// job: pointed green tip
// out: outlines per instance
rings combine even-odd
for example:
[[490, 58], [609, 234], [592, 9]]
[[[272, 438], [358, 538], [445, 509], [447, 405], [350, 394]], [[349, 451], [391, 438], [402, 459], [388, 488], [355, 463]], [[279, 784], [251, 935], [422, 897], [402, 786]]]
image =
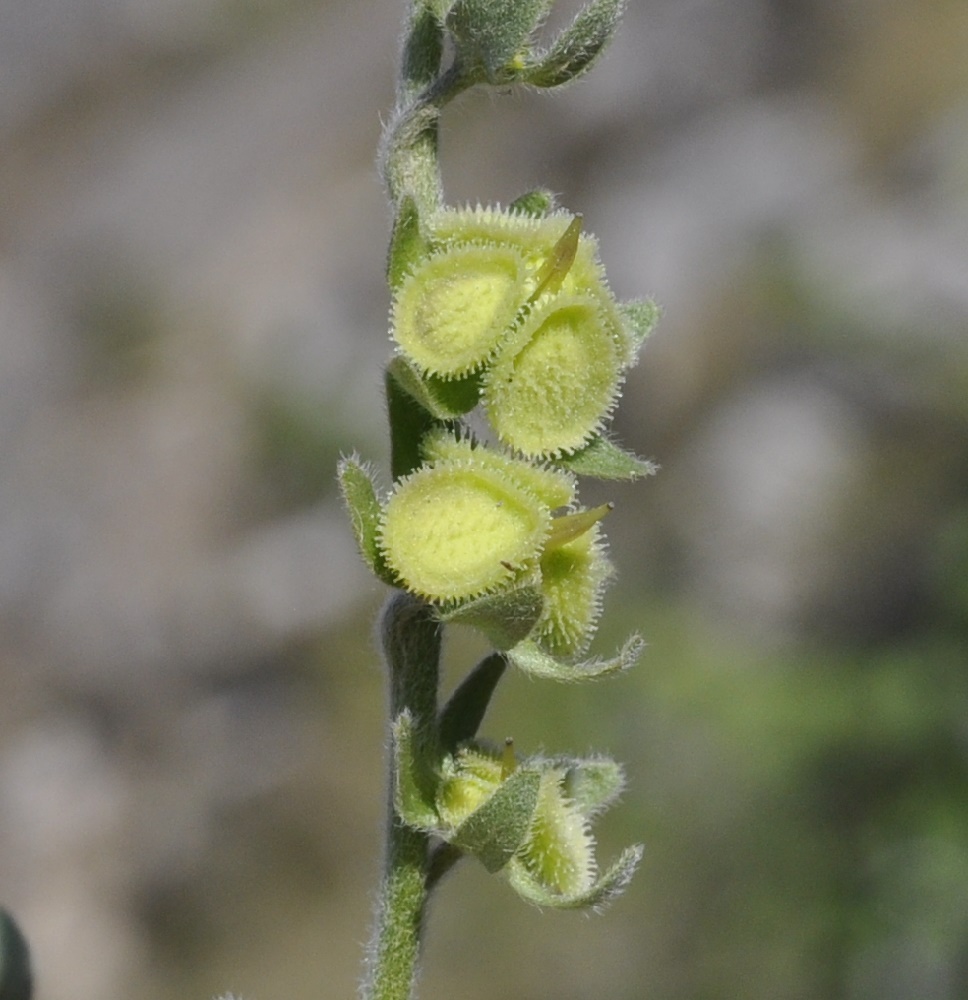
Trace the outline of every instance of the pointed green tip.
[[554, 210], [556, 202], [555, 195], [550, 191], [543, 189], [535, 189], [520, 196], [509, 205], [510, 212], [519, 214], [534, 218], [543, 218], [548, 215]]

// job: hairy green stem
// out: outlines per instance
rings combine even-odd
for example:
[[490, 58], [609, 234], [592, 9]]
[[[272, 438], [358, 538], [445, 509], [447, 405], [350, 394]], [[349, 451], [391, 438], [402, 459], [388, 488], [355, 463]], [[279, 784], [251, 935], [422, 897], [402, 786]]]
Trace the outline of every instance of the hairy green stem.
[[430, 0], [413, 0], [404, 39], [395, 113], [384, 130], [380, 156], [381, 169], [392, 204], [397, 207], [405, 196], [412, 197], [421, 213], [430, 213], [439, 207], [443, 200], [439, 161], [439, 116], [443, 106], [479, 80], [479, 75], [466, 71], [458, 60], [443, 70], [443, 28]]
[[[403, 46], [396, 110], [384, 133], [380, 157], [382, 171], [394, 210], [409, 195], [420, 212], [435, 210], [443, 199], [438, 155], [440, 107], [462, 87], [452, 74], [441, 74], [443, 26], [431, 0], [412, 0]], [[422, 925], [427, 901], [431, 853], [429, 835], [408, 826], [395, 814], [393, 752], [389, 756], [387, 819], [384, 873], [362, 995], [363, 1000], [408, 1000], [412, 996], [419, 957]], [[409, 713], [420, 750], [426, 753], [437, 740], [437, 697], [440, 651], [440, 626], [428, 605], [399, 591], [389, 600], [382, 619], [383, 651], [389, 675], [389, 718], [391, 725], [403, 712]]]
[[[429, 836], [404, 824], [394, 810], [394, 779], [391, 753], [385, 862], [376, 925], [369, 953], [367, 974], [362, 993], [363, 1000], [410, 1000], [419, 958], [421, 930], [428, 892], [430, 864]], [[410, 595], [398, 591], [390, 598], [382, 617], [383, 650], [389, 674], [390, 721], [407, 712], [413, 721], [415, 739], [424, 753], [430, 753], [437, 742], [437, 697], [440, 651], [440, 625], [429, 605]]]
[[382, 886], [377, 929], [370, 958], [369, 974], [363, 990], [363, 1000], [407, 1000], [411, 997], [419, 958], [421, 930], [427, 895], [428, 836], [407, 826], [394, 817], [389, 824], [385, 879]]

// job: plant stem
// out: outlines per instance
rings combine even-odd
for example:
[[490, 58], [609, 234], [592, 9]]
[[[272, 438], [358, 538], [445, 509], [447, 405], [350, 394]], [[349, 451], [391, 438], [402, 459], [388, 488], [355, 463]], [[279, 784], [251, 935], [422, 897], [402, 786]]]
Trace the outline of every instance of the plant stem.
[[411, 997], [416, 974], [424, 909], [427, 897], [426, 882], [429, 836], [406, 826], [395, 818], [389, 823], [385, 878], [382, 886], [377, 928], [372, 950], [368, 979], [363, 988], [363, 1000], [407, 1000]]
[[[438, 152], [438, 125], [440, 106], [446, 101], [448, 88], [440, 89], [444, 30], [429, 0], [411, 0], [403, 48], [395, 114], [384, 133], [380, 158], [384, 177], [394, 209], [408, 192], [421, 211], [433, 211], [442, 199]], [[413, 993], [428, 886], [430, 855], [429, 835], [406, 826], [395, 813], [393, 754], [389, 754], [386, 842], [383, 879], [362, 992], [363, 1000], [409, 1000]], [[415, 738], [425, 755], [435, 750], [437, 739], [437, 697], [440, 651], [439, 626], [428, 605], [399, 591], [389, 600], [382, 617], [383, 651], [389, 675], [389, 724], [405, 711], [413, 720]]]
[[[429, 835], [406, 826], [395, 813], [393, 765], [391, 753], [385, 862], [375, 930], [369, 952], [367, 974], [362, 993], [363, 1000], [409, 1000], [412, 994], [419, 955], [422, 923], [428, 893], [427, 880], [430, 862]], [[383, 648], [390, 679], [390, 724], [402, 713], [409, 713], [413, 721], [415, 739], [425, 755], [433, 754], [437, 741], [437, 697], [440, 651], [440, 626], [428, 604], [399, 591], [389, 600], [382, 617]]]
[[441, 107], [478, 81], [478, 76], [468, 72], [456, 61], [446, 69], [442, 69], [443, 45], [443, 28], [430, 0], [412, 0], [404, 41], [395, 112], [385, 129], [381, 144], [380, 165], [392, 204], [397, 207], [406, 194], [412, 197], [422, 215], [432, 213], [442, 202], [442, 186], [439, 163], [439, 122]]

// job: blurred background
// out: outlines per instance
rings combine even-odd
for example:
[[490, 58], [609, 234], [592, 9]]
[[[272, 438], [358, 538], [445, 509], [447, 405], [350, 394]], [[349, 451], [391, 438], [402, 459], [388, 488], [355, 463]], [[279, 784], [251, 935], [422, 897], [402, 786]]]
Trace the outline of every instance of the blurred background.
[[[444, 118], [444, 177], [450, 201], [508, 201], [535, 184], [551, 186], [597, 236], [617, 296], [655, 295], [666, 315], [629, 380], [615, 430], [626, 445], [663, 466], [648, 482], [585, 489], [586, 502], [617, 501], [607, 527], [619, 569], [598, 642], [604, 652], [640, 628], [650, 647], [633, 674], [580, 690], [507, 678], [483, 730], [526, 751], [607, 750], [629, 765], [626, 801], [598, 827], [605, 859], [633, 840], [646, 844], [644, 867], [628, 893], [602, 918], [536, 912], [470, 862], [443, 886], [431, 915], [423, 997], [553, 1000], [951, 1000], [968, 996], [968, 12], [964, 0], [630, 0], [624, 31], [587, 81], [558, 95], [467, 95]], [[335, 491], [337, 455], [356, 449], [386, 470], [380, 367], [388, 356], [383, 268], [388, 219], [373, 155], [392, 94], [403, 0], [2, 0], [0, 25], [0, 902], [14, 910], [32, 943], [41, 1000], [187, 1000], [232, 991], [250, 1000], [353, 997], [375, 888], [383, 794], [383, 684], [371, 631], [384, 592], [360, 566]], [[448, 685], [482, 652], [472, 635], [448, 637]]]

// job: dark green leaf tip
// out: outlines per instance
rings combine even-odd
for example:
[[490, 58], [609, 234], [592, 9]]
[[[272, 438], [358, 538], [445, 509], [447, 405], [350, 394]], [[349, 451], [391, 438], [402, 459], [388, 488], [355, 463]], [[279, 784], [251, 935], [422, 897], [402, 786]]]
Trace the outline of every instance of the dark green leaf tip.
[[11, 915], [4, 909], [0, 909], [0, 1000], [30, 1000], [32, 993], [32, 976], [30, 964], [29, 950], [25, 937]]
[[461, 742], [472, 739], [476, 734], [498, 683], [506, 668], [507, 662], [503, 655], [495, 653], [484, 658], [456, 689], [440, 714], [438, 731], [441, 748], [444, 752], [453, 753]]

